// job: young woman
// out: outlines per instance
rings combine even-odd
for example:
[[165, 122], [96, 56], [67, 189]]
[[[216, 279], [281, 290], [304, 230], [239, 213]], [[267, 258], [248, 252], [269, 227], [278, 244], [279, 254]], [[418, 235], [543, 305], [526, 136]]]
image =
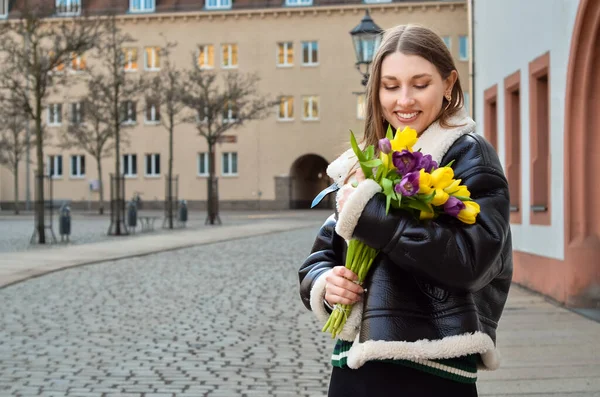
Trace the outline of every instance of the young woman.
[[[508, 185], [496, 152], [486, 140], [475, 132], [475, 122], [466, 114], [460, 81], [452, 57], [440, 37], [427, 28], [409, 25], [396, 27], [386, 32], [374, 60], [371, 78], [367, 87], [367, 105], [364, 144], [377, 146], [390, 124], [394, 130], [409, 126], [417, 131], [419, 138], [414, 148], [432, 156], [440, 165], [452, 164], [456, 178], [470, 189], [472, 199], [481, 206], [475, 224], [468, 225], [448, 216], [427, 221], [419, 220], [402, 210], [392, 210], [386, 215], [385, 197], [377, 183], [363, 178], [352, 150], [347, 151], [328, 167], [328, 175], [342, 187], [337, 193], [337, 211], [322, 226], [310, 254], [299, 270], [300, 290], [303, 303], [324, 325], [335, 303], [355, 304], [332, 353], [333, 370], [330, 381], [329, 396], [477, 396], [476, 383], [478, 369], [494, 370], [500, 365], [496, 345], [496, 329], [504, 307], [512, 278], [512, 263]], [[344, 267], [347, 242], [353, 237], [380, 251], [363, 285], [356, 284], [357, 276]]]

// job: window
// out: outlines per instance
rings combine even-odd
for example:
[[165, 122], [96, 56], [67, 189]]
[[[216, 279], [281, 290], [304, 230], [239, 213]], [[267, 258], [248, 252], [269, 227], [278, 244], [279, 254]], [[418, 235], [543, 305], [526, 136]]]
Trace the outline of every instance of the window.
[[521, 137], [520, 98], [520, 72], [518, 71], [505, 78], [504, 84], [505, 86], [505, 121], [506, 173], [509, 186], [510, 198], [510, 219], [511, 223], [521, 224], [521, 163], [521, 148], [520, 143]]
[[62, 159], [62, 155], [53, 155], [48, 157], [48, 166], [49, 176], [55, 178], [59, 178], [63, 176]]
[[85, 156], [83, 155], [72, 155], [71, 158], [71, 177], [80, 178], [84, 177], [85, 175]]
[[230, 102], [228, 102], [225, 106], [223, 114], [223, 122], [226, 123], [231, 123], [236, 121], [237, 119], [237, 110], [235, 105]]
[[206, 0], [206, 1], [205, 5], [206, 9], [230, 9], [231, 7], [231, 0]]
[[277, 66], [292, 66], [294, 61], [293, 44], [292, 42], [278, 42], [277, 62]]
[[160, 175], [160, 154], [145, 154], [145, 176], [156, 177]]
[[463, 35], [459, 36], [459, 59], [462, 61], [467, 61], [468, 59], [468, 40], [467, 36]]
[[157, 101], [152, 99], [147, 99], [146, 101], [145, 124], [155, 124], [160, 123], [160, 107]]
[[69, 122], [74, 125], [78, 125], [83, 123], [84, 122], [84, 118], [85, 110], [84, 102], [77, 102], [75, 103], [71, 103], [70, 106]]
[[[63, 63], [59, 63], [52, 69], [52, 73], [54, 73], [59, 74], [64, 72], [65, 70], [65, 64]], [[48, 63], [52, 63], [57, 61], [56, 56], [56, 55], [53, 51], [49, 51], [48, 56]]]
[[81, 0], [56, 0], [56, 14], [59, 16], [72, 16], [79, 15], [81, 11]]
[[71, 71], [76, 72], [81, 72], [85, 70], [86, 66], [86, 59], [84, 54], [80, 54], [80, 55], [73, 54], [71, 60]]
[[236, 68], [238, 65], [238, 48], [237, 44], [223, 44], [222, 47], [222, 68]]
[[0, 18], [6, 18], [8, 15], [8, 0], [0, 0]]
[[449, 50], [451, 51], [451, 36], [443, 36], [443, 39], [444, 43], [448, 49]]
[[136, 124], [136, 101], [122, 101], [121, 104], [121, 119], [122, 123], [127, 124]]
[[286, 6], [309, 6], [313, 4], [313, 1], [311, 0], [286, 0]]
[[304, 120], [319, 120], [319, 96], [304, 96], [303, 99], [304, 110], [303, 117]]
[[542, 225], [551, 225], [551, 220], [550, 212], [551, 196], [550, 188], [551, 184], [550, 131], [550, 109], [549, 80], [550, 54], [546, 53], [529, 63], [530, 135], [530, 171], [531, 191], [530, 200], [531, 224]]
[[124, 60], [123, 58], [124, 70], [127, 71], [137, 71], [138, 67], [138, 53], [137, 48], [122, 48]]
[[293, 120], [294, 116], [293, 108], [294, 104], [294, 98], [291, 96], [280, 97], [279, 111], [278, 118], [280, 120]]
[[209, 157], [208, 153], [204, 152], [200, 153], [198, 153], [197, 162], [197, 170], [198, 176], [208, 176], [209, 174]]
[[365, 118], [365, 105], [366, 99], [365, 94], [361, 94], [357, 95], [357, 119], [362, 120], [366, 119]]
[[214, 68], [214, 45], [199, 45], [198, 62], [198, 66], [202, 69], [209, 69]]
[[137, 154], [124, 154], [122, 157], [121, 168], [122, 174], [127, 177], [137, 177]]
[[237, 152], [223, 152], [222, 155], [222, 176], [230, 176], [237, 175]]
[[484, 91], [484, 135], [485, 137], [498, 152], [497, 131], [497, 84]]
[[196, 123], [198, 124], [203, 123], [207, 123], [208, 121], [208, 117], [207, 112], [208, 114], [208, 108], [206, 107], [202, 110], [198, 110], [196, 114]]
[[129, 11], [132, 12], [154, 12], [155, 8], [155, 1], [153, 0], [130, 0], [130, 6]]
[[311, 66], [318, 65], [318, 41], [302, 41], [303, 61], [302, 65], [307, 66]]
[[48, 117], [47, 124], [50, 126], [60, 126], [62, 123], [62, 104], [56, 103], [52, 104], [49, 104], [48, 109]]
[[160, 47], [145, 47], [145, 70], [150, 71], [156, 71], [160, 70]]

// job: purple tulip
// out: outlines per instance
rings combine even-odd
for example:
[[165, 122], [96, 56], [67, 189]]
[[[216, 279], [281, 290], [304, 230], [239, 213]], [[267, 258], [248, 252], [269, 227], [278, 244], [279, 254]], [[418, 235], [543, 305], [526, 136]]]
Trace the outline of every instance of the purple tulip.
[[438, 163], [433, 160], [431, 155], [427, 153], [427, 155], [422, 156], [418, 166], [419, 169], [424, 169], [425, 172], [430, 173], [434, 170], [438, 168]]
[[394, 188], [396, 192], [404, 196], [409, 197], [415, 195], [419, 190], [419, 178], [420, 174], [417, 170], [416, 172], [412, 172], [405, 175], [400, 182]]
[[465, 208], [466, 207], [464, 203], [462, 201], [455, 197], [451, 196], [446, 202], [444, 205], [444, 209], [445, 213], [451, 216], [456, 217], [458, 216], [459, 212]]
[[405, 175], [415, 170], [422, 158], [422, 154], [419, 152], [411, 152], [405, 149], [400, 152], [394, 152], [392, 156], [392, 161], [394, 165], [397, 169], [400, 175]]
[[391, 152], [392, 148], [390, 140], [388, 138], [384, 138], [379, 140], [379, 148], [381, 152], [385, 154], [389, 154]]

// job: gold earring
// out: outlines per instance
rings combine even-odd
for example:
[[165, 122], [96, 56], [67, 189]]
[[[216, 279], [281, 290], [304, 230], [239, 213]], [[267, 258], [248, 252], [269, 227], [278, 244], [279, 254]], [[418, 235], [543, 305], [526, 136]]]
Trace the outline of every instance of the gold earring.
[[452, 98], [450, 93], [446, 93], [445, 95], [445, 99], [449, 102], [450, 102]]

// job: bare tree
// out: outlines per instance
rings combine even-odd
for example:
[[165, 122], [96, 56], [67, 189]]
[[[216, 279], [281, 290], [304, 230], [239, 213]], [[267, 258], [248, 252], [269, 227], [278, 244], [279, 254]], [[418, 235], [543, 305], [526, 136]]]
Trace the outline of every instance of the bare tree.
[[14, 93], [5, 97], [0, 97], [0, 164], [7, 166], [13, 174], [14, 180], [14, 210], [15, 214], [19, 214], [19, 166], [27, 150], [27, 145], [25, 131], [25, 124], [28, 120], [28, 116], [18, 107], [19, 103], [15, 98]]
[[44, 205], [44, 140], [42, 116], [48, 96], [52, 89], [65, 84], [67, 76], [63, 69], [76, 57], [81, 55], [92, 48], [98, 37], [98, 24], [83, 16], [62, 20], [47, 18], [54, 14], [54, 7], [30, 6], [29, 0], [23, 0], [18, 11], [21, 15], [16, 19], [10, 20], [0, 25], [0, 58], [3, 62], [0, 72], [0, 89], [13, 92], [20, 107], [34, 123], [34, 133], [36, 144], [36, 201], [35, 205], [36, 229], [39, 244], [45, 244]]
[[221, 80], [217, 73], [198, 68], [195, 53], [193, 57], [194, 66], [187, 74], [183, 99], [184, 104], [196, 113], [196, 125], [199, 134], [206, 139], [208, 146], [209, 164], [208, 196], [207, 205], [208, 212], [207, 223], [213, 224], [220, 219], [218, 213], [218, 191], [215, 176], [215, 145], [223, 139], [226, 132], [233, 130], [242, 126], [253, 120], [259, 120], [268, 116], [270, 108], [276, 103], [258, 92], [258, 84], [260, 80], [257, 74], [253, 73], [246, 74], [235, 71], [223, 73]]
[[164, 61], [159, 74], [152, 80], [152, 84], [149, 85], [146, 103], [146, 113], [154, 112], [154, 119], [158, 119], [162, 126], [168, 131], [169, 137], [169, 151], [167, 181], [166, 214], [168, 221], [168, 227], [173, 230], [173, 212], [175, 205], [173, 202], [173, 158], [174, 132], [176, 125], [186, 122], [185, 112], [186, 108], [183, 102], [183, 95], [187, 88], [183, 79], [184, 75], [183, 71], [177, 68], [170, 57], [170, 51], [177, 46], [175, 43], [167, 43], [161, 52], [161, 58]]
[[78, 102], [72, 102], [67, 125], [63, 132], [59, 146], [64, 149], [79, 148], [90, 154], [96, 160], [99, 186], [99, 214], [104, 214], [104, 185], [102, 167], [102, 159], [109, 157], [114, 149], [114, 131], [110, 122], [111, 118], [107, 99], [103, 97], [104, 93], [101, 87], [103, 83], [100, 77], [91, 76], [87, 82], [87, 92], [85, 98]]
[[[134, 38], [121, 30], [115, 17], [110, 15], [103, 26], [102, 37], [97, 45], [98, 57], [102, 66], [96, 71], [90, 70], [91, 79], [95, 82], [94, 89], [97, 95], [98, 107], [103, 110], [99, 114], [101, 121], [112, 134], [114, 144], [115, 164], [114, 175], [122, 177], [121, 162], [121, 146], [123, 139], [122, 134], [124, 129], [134, 125], [138, 111], [135, 100], [138, 96], [143, 93], [145, 89], [144, 80], [140, 77], [135, 78], [128, 72], [138, 70], [137, 49], [132, 48], [135, 42]], [[121, 211], [117, 209], [124, 203], [120, 184], [116, 182], [114, 195], [118, 201], [111, 204], [111, 219], [110, 234], [119, 235], [126, 233], [125, 227], [120, 227], [123, 222]]]

